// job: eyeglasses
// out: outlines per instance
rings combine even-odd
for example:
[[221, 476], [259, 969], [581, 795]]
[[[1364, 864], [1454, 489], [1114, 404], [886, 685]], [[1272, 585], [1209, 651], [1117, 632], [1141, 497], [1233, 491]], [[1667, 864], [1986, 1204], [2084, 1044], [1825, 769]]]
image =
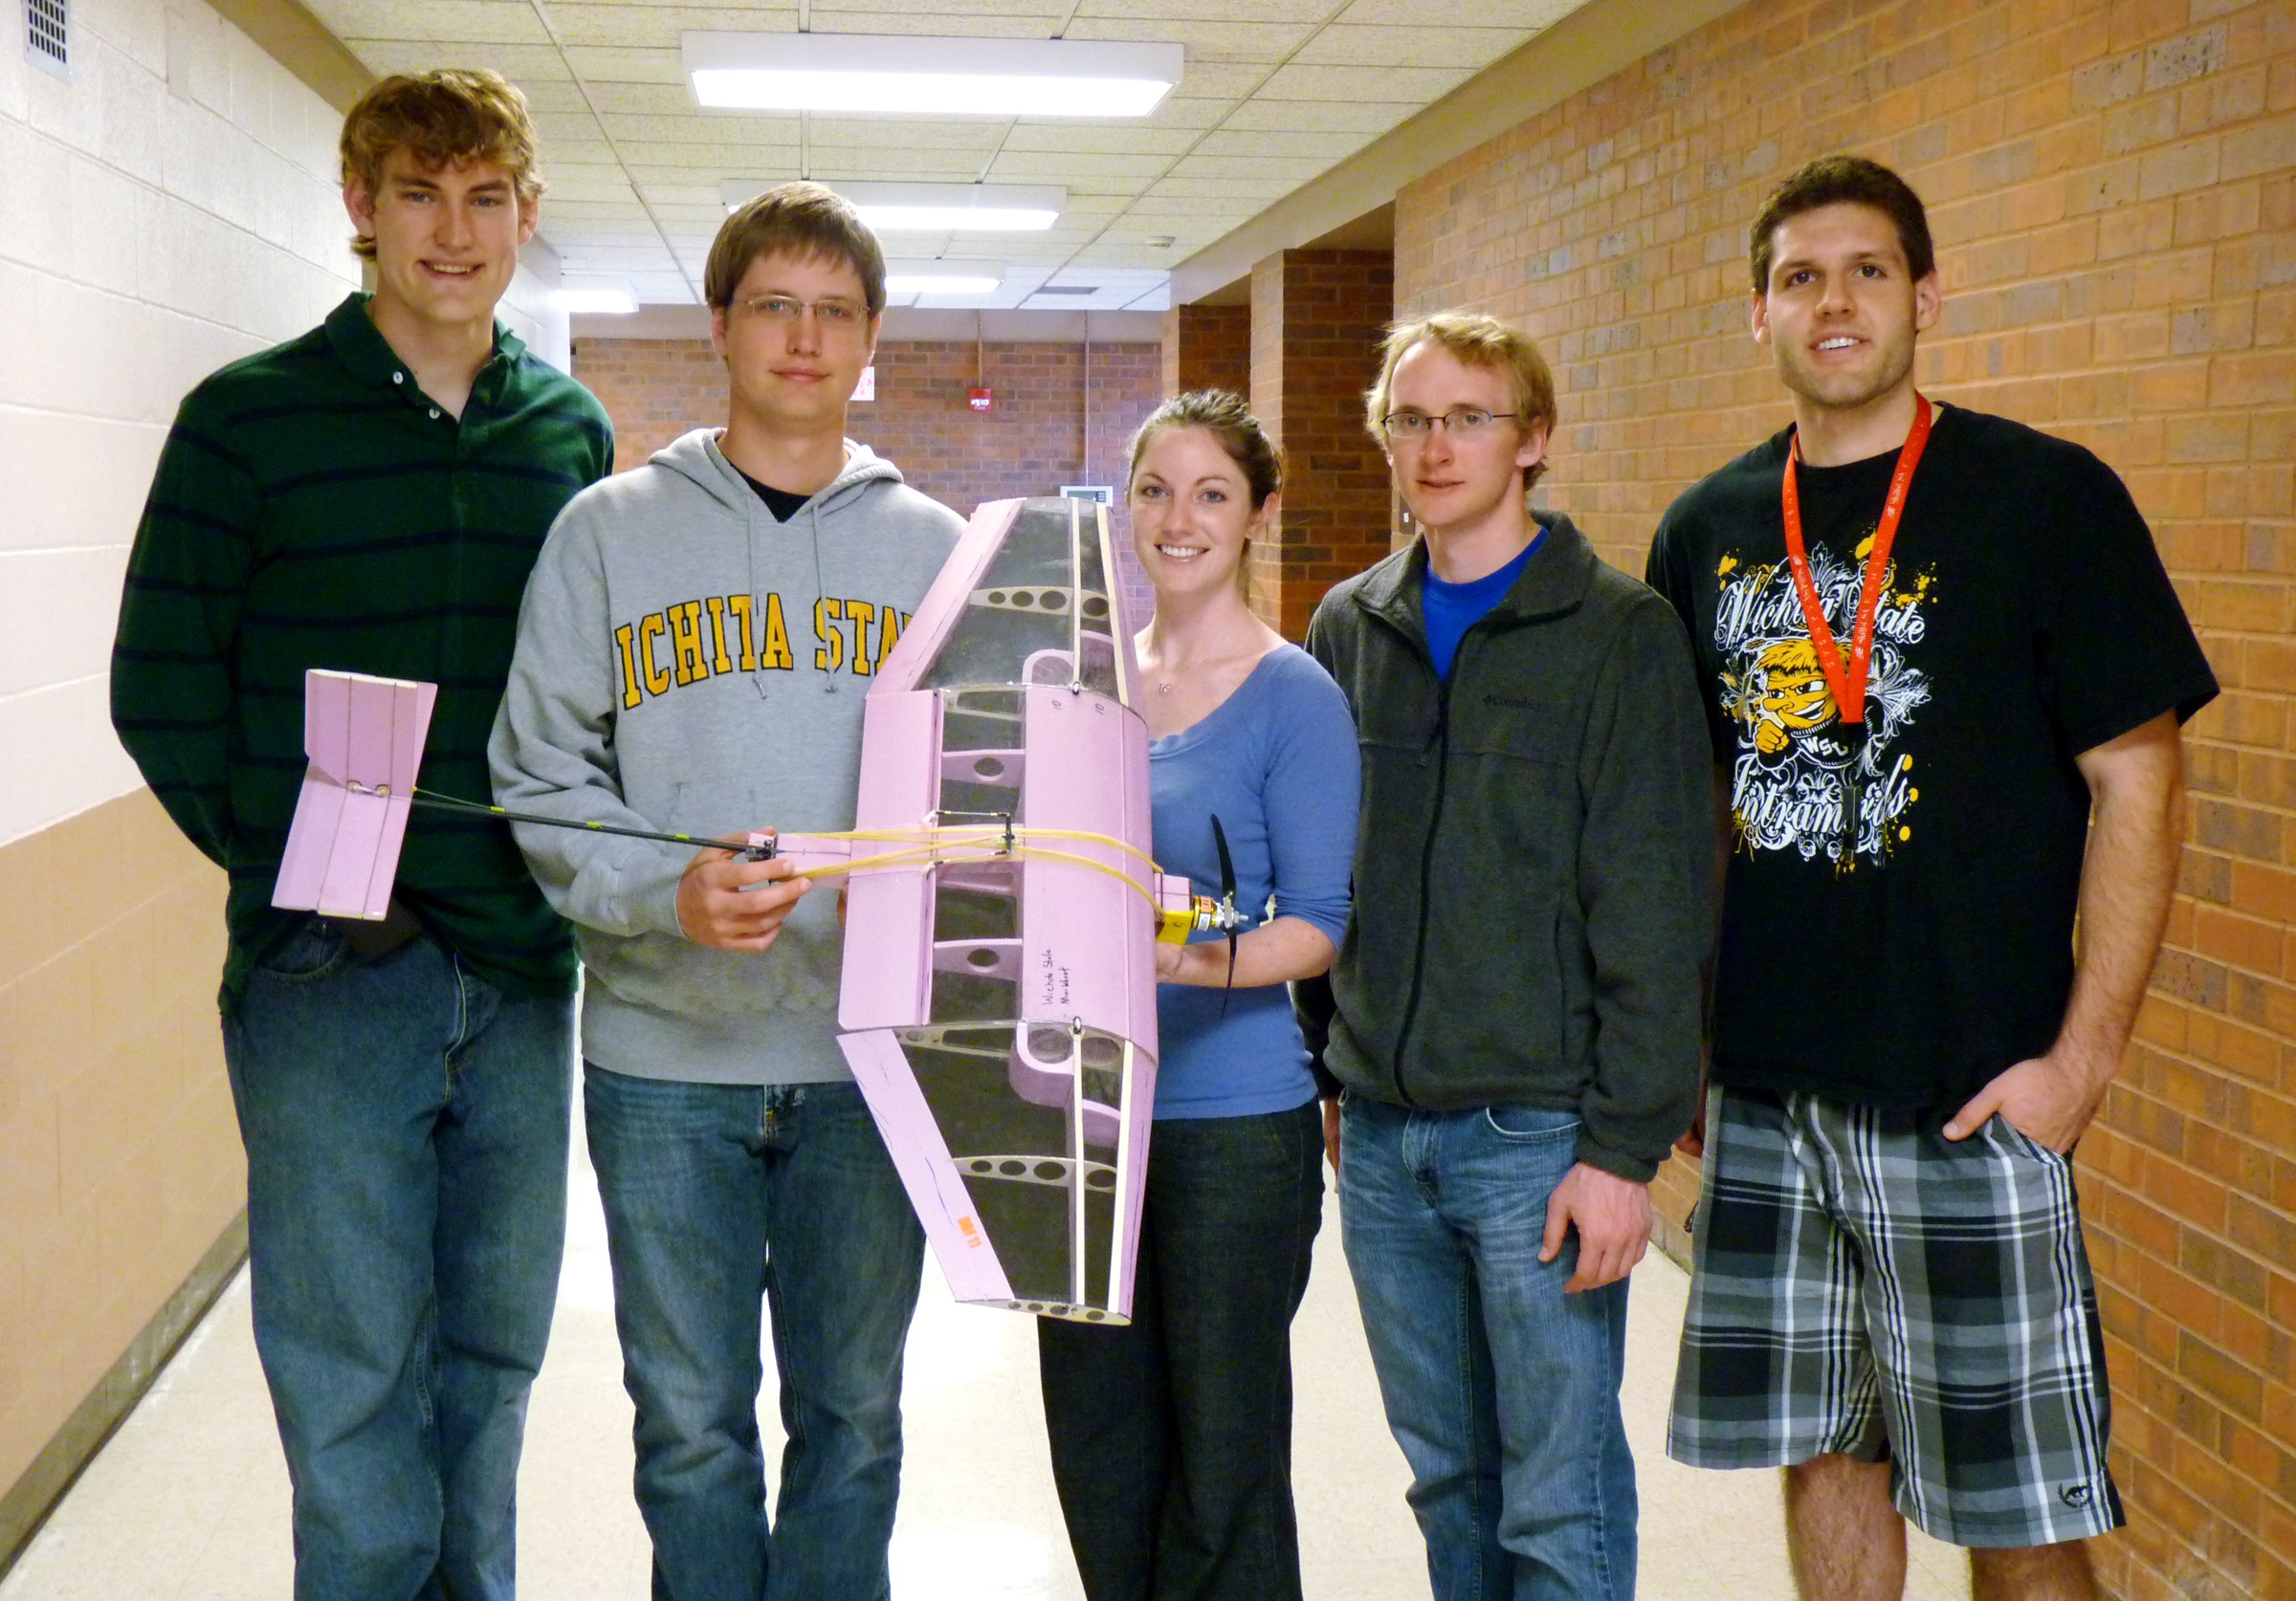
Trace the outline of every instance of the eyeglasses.
[[840, 333], [860, 332], [868, 321], [867, 306], [847, 299], [835, 298], [808, 301], [784, 295], [766, 295], [734, 302], [736, 307], [746, 314], [786, 327], [799, 323], [806, 312], [810, 311], [824, 330]]
[[1438, 417], [1416, 411], [1398, 411], [1387, 414], [1380, 419], [1382, 430], [1391, 442], [1418, 442], [1425, 440], [1439, 423], [1446, 435], [1455, 440], [1474, 437], [1482, 433], [1497, 421], [1516, 417], [1517, 413], [1495, 413], [1472, 406], [1452, 409]]

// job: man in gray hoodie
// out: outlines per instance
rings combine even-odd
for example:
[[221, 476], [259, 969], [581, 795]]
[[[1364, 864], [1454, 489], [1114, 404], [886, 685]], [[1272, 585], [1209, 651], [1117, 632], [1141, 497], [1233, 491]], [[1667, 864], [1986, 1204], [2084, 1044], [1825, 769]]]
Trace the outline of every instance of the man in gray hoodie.
[[[574, 924], [587, 975], [583, 1018], [586, 1129], [607, 1218], [627, 1387], [636, 1405], [636, 1494], [653, 1544], [655, 1597], [874, 1601], [889, 1594], [887, 1550], [899, 1485], [901, 1353], [918, 1290], [923, 1240], [893, 1166], [834, 1043], [842, 934], [833, 893], [809, 895], [787, 865], [705, 849], [687, 863], [647, 842], [524, 824], [518, 838], [546, 896]], [[556, 521], [526, 593], [510, 681], [489, 752], [503, 804], [572, 820], [733, 838], [755, 826], [823, 832], [853, 826], [864, 694], [962, 527], [844, 431], [846, 407], [873, 349], [885, 296], [881, 250], [849, 205], [817, 185], [784, 184], [728, 218], [706, 265], [714, 340], [732, 380], [728, 426], [687, 433], [642, 467], [578, 494]], [[758, 1427], [762, 1304], [769, 1309], [787, 1444], [769, 1534]]]

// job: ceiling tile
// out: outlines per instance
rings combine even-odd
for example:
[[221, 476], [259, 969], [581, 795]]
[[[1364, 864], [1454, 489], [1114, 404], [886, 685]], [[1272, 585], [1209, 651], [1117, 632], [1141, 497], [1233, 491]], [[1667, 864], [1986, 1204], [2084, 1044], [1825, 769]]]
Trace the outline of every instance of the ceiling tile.
[[1366, 136], [1358, 132], [1251, 129], [1228, 127], [1208, 132], [1194, 148], [1194, 155], [1314, 159], [1329, 164], [1345, 158], [1365, 143]]
[[814, 146], [860, 146], [897, 149], [927, 147], [972, 152], [983, 159], [999, 147], [1008, 123], [1001, 120], [965, 120], [936, 118], [891, 118], [833, 117], [815, 115], [807, 121], [807, 137]]
[[341, 39], [425, 39], [450, 42], [548, 43], [548, 35], [525, 0], [314, 0], [310, 11]]
[[651, 116], [673, 116], [695, 110], [689, 88], [681, 81], [675, 83], [608, 82], [590, 83], [590, 92], [602, 113], [622, 113]]
[[[1110, 143], [1107, 131], [1097, 126], [1066, 122], [1035, 122], [1024, 121], [1012, 123], [1002, 146], [1008, 153], [1022, 151], [1093, 153], [1104, 151]], [[1121, 143], [1128, 152], [1178, 155], [1189, 149], [1203, 136], [1201, 130], [1184, 128], [1148, 128], [1136, 125], [1126, 127]]]
[[775, 14], [758, 10], [677, 5], [550, 3], [547, 11], [560, 38], [568, 45], [636, 46], [675, 46], [681, 32], [796, 33], [797, 15], [794, 5]]
[[739, 113], [693, 109], [674, 114], [655, 115], [608, 112], [606, 124], [617, 140], [721, 143], [739, 145], [761, 140], [794, 143], [799, 138], [799, 118], [793, 114]]
[[676, 167], [729, 172], [738, 166], [747, 169], [782, 164], [794, 165], [800, 158], [800, 146], [794, 140], [762, 139], [740, 142], [722, 141], [707, 143], [621, 141], [618, 147], [622, 159], [639, 169]]
[[[1237, 14], [1237, 0], [1083, 0], [1076, 10], [1076, 18], [1118, 18], [1148, 21], [1231, 20]], [[1320, 23], [1331, 14], [1334, 0], [1250, 0], [1251, 15], [1268, 23]]]
[[1240, 19], [1232, 7], [1223, 17], [1188, 20], [1078, 16], [1062, 36], [1068, 39], [1181, 43], [1184, 48], [1183, 82], [1198, 63], [1245, 62], [1273, 64], [1297, 51], [1315, 31], [1311, 24], [1266, 21], [1254, 15]]
[[931, 0], [930, 9], [899, 10], [814, 6], [810, 7], [811, 31], [822, 33], [896, 34], [962, 37], [1011, 37], [1043, 38], [1050, 36], [1065, 18], [1063, 10], [1038, 4], [1017, 9], [995, 0]]
[[1294, 63], [1277, 69], [1259, 92], [1260, 98], [1281, 100], [1338, 100], [1407, 102], [1413, 112], [1444, 96], [1470, 75], [1460, 69], [1301, 65]]
[[1421, 109], [1417, 104], [1388, 100], [1254, 100], [1240, 105], [1222, 124], [1224, 130], [1293, 130], [1323, 132], [1348, 131], [1373, 135], [1386, 131]]
[[[1105, 148], [1119, 143], [1122, 134], [1135, 127], [1172, 130], [1201, 130], [1218, 125], [1242, 103], [1242, 91], [1225, 96], [1190, 93], [1192, 86], [1184, 76], [1181, 86], [1146, 119], [1121, 123], [1088, 124], [1062, 121], [1041, 121], [1034, 124], [1068, 129], [1094, 129], [1102, 132], [1104, 143], [1098, 147]], [[1023, 125], [1028, 125], [1031, 120], [1022, 119]]]
[[1295, 186], [1280, 181], [1259, 181], [1244, 178], [1214, 178], [1174, 177], [1159, 181], [1144, 198], [1178, 197], [1196, 199], [1229, 199], [1258, 202], [1263, 205], [1280, 197]]
[[342, 42], [379, 76], [428, 71], [444, 66], [485, 67], [500, 73], [532, 96], [535, 89], [553, 84], [571, 85], [572, 79], [557, 51], [547, 44], [439, 43], [424, 39], [387, 39], [351, 38]]
[[[1585, 0], [1475, 0], [1471, 21], [1475, 26], [1512, 29], [1525, 38], [1576, 11]], [[1424, 0], [1356, 0], [1334, 21], [1339, 25], [1389, 25], [1427, 29], [1427, 16]]]
[[1516, 48], [1523, 40], [1521, 31], [1488, 27], [1444, 28], [1336, 26], [1322, 30], [1293, 59], [1300, 64], [1389, 67], [1445, 67], [1478, 72]]
[[859, 147], [829, 147], [812, 150], [809, 163], [810, 176], [821, 182], [920, 181], [966, 183], [977, 181], [980, 158], [968, 152], [921, 149], [909, 152], [896, 162], [882, 152]]
[[1175, 158], [1154, 152], [1139, 154], [1093, 154], [1017, 151], [1008, 148], [996, 157], [990, 181], [1042, 183], [1064, 180], [1074, 186], [1080, 180], [1152, 179], [1164, 173]]
[[1278, 184], [1287, 191], [1314, 178], [1332, 164], [1327, 160], [1222, 155], [1199, 153], [1188, 156], [1171, 167], [1170, 176], [1251, 180], [1263, 184]]
[[592, 83], [608, 81], [676, 85], [683, 94], [687, 83], [678, 50], [625, 47], [569, 47], [564, 57], [576, 73]]
[[804, 170], [832, 181], [979, 178], [1063, 185], [1071, 197], [1059, 226], [1040, 235], [944, 234], [895, 238], [895, 251], [991, 255], [1008, 262], [1019, 296], [1056, 270], [1142, 274], [1140, 295], [1163, 296], [1168, 269], [1385, 132], [1573, 9], [1580, 0], [1476, 0], [1463, 27], [1430, 23], [1422, 0], [805, 0], [808, 23], [816, 33], [1179, 41], [1187, 55], [1181, 87], [1148, 118], [1098, 123], [1029, 117], [1014, 106], [977, 119], [816, 117], [703, 110], [693, 101], [678, 55], [681, 31], [789, 33], [799, 25], [800, 0], [743, 6], [685, 0], [307, 0], [320, 18], [378, 72], [466, 64], [495, 66], [524, 87], [536, 113], [552, 186], [543, 234], [595, 274], [612, 270], [585, 257], [607, 251], [647, 293], [682, 300], [723, 215], [717, 185], [729, 175], [764, 183]]

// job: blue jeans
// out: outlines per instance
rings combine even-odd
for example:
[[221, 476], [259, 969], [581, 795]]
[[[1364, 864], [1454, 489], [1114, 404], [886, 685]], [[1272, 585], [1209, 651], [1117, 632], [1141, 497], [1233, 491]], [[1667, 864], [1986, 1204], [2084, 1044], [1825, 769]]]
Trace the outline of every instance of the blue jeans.
[[1292, 1478], [1292, 1376], [1290, 1330], [1307, 1284], [1323, 1203], [1321, 1106], [1316, 1101], [1271, 1114], [1157, 1121], [1151, 1142], [1131, 1324], [1123, 1327], [1039, 1319], [1040, 1369], [1054, 1477], [1084, 1589], [1091, 1601], [1297, 1601], [1301, 1589]]
[[1549, 1196], [1576, 1163], [1578, 1115], [1517, 1105], [1445, 1113], [1407, 1110], [1350, 1093], [1344, 1100], [1339, 1185], [1344, 1243], [1391, 1429], [1415, 1476], [1408, 1498], [1424, 1531], [1435, 1601], [1626, 1601], [1635, 1593], [1637, 1493], [1618, 1399], [1623, 1375], [1628, 1283], [1565, 1295], [1578, 1249], [1575, 1233], [1553, 1263], [1538, 1263]]
[[545, 1351], [563, 1250], [573, 1050], [571, 997], [529, 998], [501, 993], [425, 936], [369, 963], [348, 950], [337, 927], [317, 917], [250, 980], [238, 1010], [223, 1020], [227, 1064], [248, 1158], [251, 1278], [254, 1332], [292, 1479], [297, 1597], [506, 1601], [514, 1592], [516, 1480], [529, 1388]]
[[[902, 1354], [922, 1275], [923, 1235], [857, 1086], [848, 1082], [750, 1087], [641, 1078], [585, 1067], [586, 1129], [607, 1219], [626, 1385], [635, 1404], [635, 1494], [652, 1542], [654, 1601], [881, 1601], [891, 1593], [887, 1551], [899, 1490]], [[761, 1300], [769, 1307], [786, 1443], [770, 1535], [764, 1512], [763, 1458], [755, 1411], [762, 1378]]]

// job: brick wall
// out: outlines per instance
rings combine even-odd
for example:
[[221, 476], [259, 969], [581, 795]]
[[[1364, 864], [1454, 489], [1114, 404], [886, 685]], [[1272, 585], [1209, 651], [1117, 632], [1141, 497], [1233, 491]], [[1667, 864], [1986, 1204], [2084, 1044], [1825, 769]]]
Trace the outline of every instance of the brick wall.
[[1394, 259], [1387, 252], [1289, 251], [1257, 263], [1252, 273], [1249, 330], [1252, 408], [1285, 450], [1287, 472], [1276, 538], [1256, 545], [1249, 559], [1253, 608], [1289, 639], [1301, 639], [1315, 603], [1331, 585], [1387, 555], [1393, 515], [1389, 475], [1383, 456], [1363, 428], [1362, 393], [1378, 377], [1378, 342], [1394, 309]]
[[[1922, 341], [1919, 376], [1935, 395], [2021, 419], [2091, 447], [2124, 474], [2146, 514], [2227, 692], [2187, 730], [2192, 827], [2168, 942], [2124, 1069], [2078, 1159], [2117, 1396], [2114, 1468], [2129, 1499], [2132, 1527], [2098, 1547], [2108, 1588], [2124, 1597], [2296, 1596], [2296, 943], [2287, 931], [2296, 907], [2296, 6], [2223, 0], [1758, 0], [1409, 186], [1397, 203], [1398, 308], [1468, 304], [1522, 321], [1556, 362], [1563, 413], [1550, 492], [1614, 561], [1639, 574], [1654, 519], [1682, 487], [1783, 424], [1781, 392], [1746, 331], [1743, 229], [1766, 188], [1799, 161], [1837, 148], [1862, 150], [1904, 169], [1930, 203], [1949, 300], [1941, 329]], [[1676, 1208], [1695, 1178], [1669, 1164]]]
[[1179, 305], [1164, 313], [1162, 335], [1162, 390], [1166, 397], [1198, 389], [1220, 389], [1242, 395], [1250, 394], [1251, 314], [1249, 305]]
[[[911, 485], [966, 515], [984, 500], [1057, 493], [1063, 484], [1104, 484], [1117, 490], [1114, 515], [1127, 596], [1135, 620], [1145, 621], [1150, 608], [1145, 581], [1132, 559], [1121, 499], [1128, 436], [1159, 399], [1160, 347], [1137, 342], [1091, 346], [1089, 393], [1085, 347], [1079, 343], [1019, 341], [885, 341], [876, 352], [876, 400], [852, 406], [850, 423], [853, 435], [894, 463]], [[598, 395], [616, 426], [618, 472], [629, 469], [691, 427], [723, 425], [728, 401], [723, 366], [705, 341], [583, 340], [575, 351], [575, 374]], [[990, 413], [969, 410], [965, 392], [983, 379], [995, 397]]]

